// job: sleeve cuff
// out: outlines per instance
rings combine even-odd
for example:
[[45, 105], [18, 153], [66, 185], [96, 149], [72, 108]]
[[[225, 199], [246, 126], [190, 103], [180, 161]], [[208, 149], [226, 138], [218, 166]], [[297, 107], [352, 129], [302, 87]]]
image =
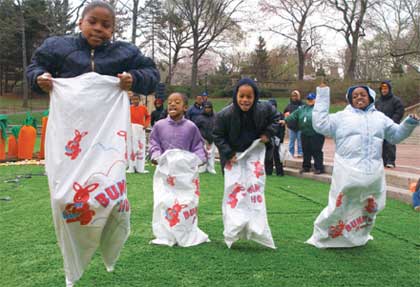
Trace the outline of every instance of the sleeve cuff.
[[417, 120], [410, 116], [408, 118], [407, 116], [406, 122], [411, 125], [419, 125], [420, 123], [420, 121]]

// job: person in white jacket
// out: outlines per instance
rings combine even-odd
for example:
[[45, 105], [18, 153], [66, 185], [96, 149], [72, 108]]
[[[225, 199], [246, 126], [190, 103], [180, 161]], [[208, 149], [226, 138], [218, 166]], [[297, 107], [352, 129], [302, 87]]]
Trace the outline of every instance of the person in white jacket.
[[336, 146], [331, 186], [329, 196], [328, 206], [323, 210], [314, 223], [314, 231], [307, 243], [319, 248], [336, 248], [362, 246], [373, 238], [370, 233], [374, 225], [376, 215], [385, 207], [386, 195], [386, 189], [385, 176], [382, 158], [382, 144], [384, 140], [396, 144], [407, 138], [420, 123], [418, 115], [410, 115], [401, 124], [397, 124], [374, 108], [375, 92], [367, 86], [355, 86], [348, 89], [346, 97], [349, 104], [343, 111], [333, 114], [329, 114], [330, 88], [322, 84], [317, 89], [317, 100], [313, 112], [313, 127], [319, 133], [334, 139]]

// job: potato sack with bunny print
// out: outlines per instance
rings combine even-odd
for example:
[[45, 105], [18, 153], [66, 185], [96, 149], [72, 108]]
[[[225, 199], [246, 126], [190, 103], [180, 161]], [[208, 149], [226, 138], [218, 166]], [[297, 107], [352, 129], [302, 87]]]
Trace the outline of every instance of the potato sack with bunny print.
[[267, 217], [265, 197], [265, 184], [266, 178], [264, 164], [265, 153], [266, 149], [264, 144], [258, 138], [248, 149], [241, 153], [237, 153], [237, 162], [233, 163], [227, 162], [224, 168], [224, 196], [222, 206], [224, 230], [224, 238], [227, 245], [230, 248], [234, 242], [240, 239], [252, 240], [267, 247], [275, 249], [276, 248], [273, 240]]
[[[375, 92], [366, 86], [355, 86], [349, 88], [346, 97], [349, 104], [344, 110], [333, 114], [329, 114], [330, 97], [330, 87], [317, 87], [317, 98], [313, 112], [313, 128], [319, 133], [332, 138], [336, 145], [331, 185], [329, 193], [328, 206], [319, 214], [314, 223], [313, 235], [305, 242], [319, 248], [346, 248], [366, 245], [368, 241], [374, 239], [371, 235], [378, 213], [385, 208], [386, 198], [386, 182], [382, 152], [383, 140], [396, 144], [408, 137], [418, 124], [416, 119], [408, 117], [399, 125], [374, 108]], [[369, 97], [369, 104], [363, 108], [357, 108], [352, 104], [353, 92], [357, 89], [361, 90], [365, 97]]]
[[209, 242], [208, 235], [201, 230], [198, 226], [198, 211], [200, 192], [200, 187], [198, 166], [201, 161], [198, 156], [191, 152], [178, 149], [166, 150], [157, 160], [158, 165], [155, 171], [153, 182], [154, 203], [153, 216], [153, 232], [155, 239], [150, 243], [162, 245], [187, 247], [197, 245], [205, 242]]
[[64, 268], [67, 286], [72, 286], [79, 280], [95, 252], [99, 248], [108, 272], [113, 270], [121, 250], [130, 232], [130, 205], [127, 198], [127, 189], [125, 171], [127, 160], [127, 134], [129, 127], [129, 102], [127, 93], [119, 89], [119, 78], [89, 73], [74, 78], [54, 79], [50, 105], [50, 112], [46, 137], [46, 170], [48, 177], [52, 209], [57, 239], [64, 259]]

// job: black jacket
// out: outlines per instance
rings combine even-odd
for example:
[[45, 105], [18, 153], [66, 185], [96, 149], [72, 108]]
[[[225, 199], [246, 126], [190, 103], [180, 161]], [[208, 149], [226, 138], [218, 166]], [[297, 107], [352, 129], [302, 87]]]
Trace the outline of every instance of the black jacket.
[[303, 105], [303, 102], [300, 100], [294, 102], [292, 101], [291, 100], [284, 110], [284, 114], [285, 113], [289, 112], [290, 114], [298, 108]]
[[[241, 79], [234, 90], [233, 103], [226, 107], [216, 115], [215, 127], [213, 133], [214, 141], [219, 151], [222, 163], [231, 158], [237, 152], [243, 152], [251, 145], [253, 141], [257, 139], [264, 134], [270, 138], [274, 136], [275, 132], [275, 125], [279, 120], [279, 115], [271, 104], [258, 101], [259, 95], [258, 89], [253, 81], [249, 79]], [[255, 99], [254, 103], [250, 111], [245, 113], [240, 110], [236, 100], [236, 96], [238, 89], [242, 85], [250, 85], [254, 89]]]
[[197, 127], [198, 127], [203, 138], [210, 144], [214, 143], [213, 133], [215, 122], [215, 115], [213, 114], [211, 115], [204, 113], [201, 114], [195, 117], [195, 123]]
[[107, 41], [98, 47], [94, 48], [90, 47], [85, 37], [80, 33], [78, 37], [70, 36], [51, 37], [45, 40], [43, 44], [36, 50], [32, 58], [32, 63], [28, 66], [26, 74], [32, 89], [38, 93], [43, 93], [37, 83], [37, 77], [48, 71], [53, 77], [62, 78], [69, 78], [81, 75], [92, 71], [104, 75], [116, 76], [120, 73], [126, 72], [131, 74], [133, 78], [132, 90], [137, 93], [146, 95], [151, 93], [155, 90], [160, 78], [159, 73], [154, 62], [149, 58], [143, 55], [135, 45], [126, 42], [118, 41], [115, 42]]
[[165, 118], [166, 117], [166, 113], [164, 108], [163, 106], [158, 109], [157, 109], [151, 113], [151, 126], [154, 126], [155, 123], [161, 119]]
[[[278, 124], [274, 124], [275, 132], [274, 136], [279, 138], [281, 143], [283, 143], [285, 135], [285, 126], [283, 125]], [[284, 120], [284, 116], [281, 112], [277, 112], [277, 114], [276, 118], [278, 118], [280, 120]]]
[[381, 95], [379, 99], [375, 101], [375, 106], [377, 110], [382, 112], [396, 123], [400, 123], [401, 119], [403, 118], [404, 112], [404, 106], [401, 99], [393, 94], [392, 91], [392, 87], [389, 82], [382, 82], [382, 84], [384, 83], [388, 85], [389, 89], [389, 93], [385, 96]]

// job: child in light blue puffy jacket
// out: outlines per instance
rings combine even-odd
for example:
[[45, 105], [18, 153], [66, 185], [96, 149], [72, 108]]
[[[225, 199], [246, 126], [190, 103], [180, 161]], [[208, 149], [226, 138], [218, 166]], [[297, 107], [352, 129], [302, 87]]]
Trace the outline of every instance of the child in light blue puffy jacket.
[[318, 133], [334, 138], [336, 149], [328, 206], [323, 210], [314, 223], [314, 231], [312, 237], [306, 242], [320, 248], [336, 248], [360, 246], [366, 244], [368, 240], [373, 239], [370, 233], [373, 227], [377, 213], [384, 208], [386, 199], [386, 189], [385, 176], [382, 158], [382, 145], [384, 140], [396, 144], [406, 139], [420, 122], [418, 116], [410, 115], [401, 124], [397, 124], [374, 108], [375, 92], [367, 86], [355, 86], [348, 89], [346, 97], [349, 104], [343, 111], [333, 114], [329, 114], [330, 88], [322, 84], [317, 90], [317, 100], [312, 114], [314, 128]]

